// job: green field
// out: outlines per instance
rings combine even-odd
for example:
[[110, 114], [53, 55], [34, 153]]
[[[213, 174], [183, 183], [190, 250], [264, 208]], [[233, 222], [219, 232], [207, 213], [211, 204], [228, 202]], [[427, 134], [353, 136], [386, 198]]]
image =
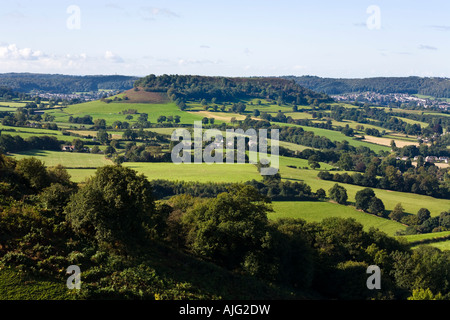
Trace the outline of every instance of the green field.
[[377, 228], [392, 236], [399, 230], [403, 230], [407, 227], [394, 221], [382, 218], [356, 210], [354, 207], [341, 205], [333, 203], [327, 202], [300, 201], [296, 202], [288, 201], [284, 202], [280, 201], [274, 201], [273, 203], [274, 212], [268, 214], [269, 219], [288, 218], [300, 218], [305, 220], [308, 222], [319, 222], [325, 218], [331, 217], [352, 218], [364, 225], [364, 230], [368, 230], [371, 227]]
[[[387, 210], [393, 210], [393, 209], [397, 203], [401, 203], [406, 213], [416, 214], [420, 208], [426, 208], [430, 210], [432, 216], [437, 216], [442, 212], [450, 209], [450, 200], [444, 199], [439, 199], [427, 196], [409, 193], [378, 189], [374, 188], [377, 197], [379, 197], [383, 202]], [[311, 186], [312, 190], [315, 191], [320, 188], [323, 188], [328, 194], [328, 190], [336, 183], [333, 181], [322, 180], [317, 177], [318, 171], [314, 170], [295, 169], [287, 167], [283, 167], [280, 171], [282, 178], [294, 181], [302, 181]], [[355, 202], [355, 193], [365, 187], [348, 184], [338, 183], [346, 188], [350, 203], [351, 202]]]
[[112, 161], [108, 160], [102, 155], [86, 153], [82, 153], [60, 152], [56, 151], [36, 150], [31, 151], [23, 152], [12, 154], [12, 156], [19, 160], [25, 158], [30, 157], [34, 157], [44, 162], [46, 166], [50, 167], [60, 164], [66, 167], [73, 168], [95, 168], [103, 166], [112, 164]]
[[438, 241], [439, 238], [444, 237], [449, 237], [450, 235], [450, 231], [443, 231], [445, 232], [441, 232], [422, 234], [412, 235], [402, 236], [402, 238], [404, 238], [409, 242], [416, 242], [426, 240], [431, 240], [431, 241], [435, 240], [437, 242], [432, 242], [424, 244], [416, 244], [411, 248], [416, 248], [423, 245], [429, 245], [440, 249], [441, 250], [450, 250], [450, 240], [442, 241]]
[[107, 124], [110, 125], [116, 121], [126, 121], [130, 123], [135, 123], [139, 115], [133, 115], [133, 120], [126, 120], [126, 115], [119, 113], [128, 109], [135, 109], [140, 113], [147, 113], [149, 116], [148, 120], [152, 123], [157, 123], [158, 117], [162, 115], [166, 116], [172, 116], [179, 115], [181, 123], [191, 124], [195, 121], [200, 121], [203, 117], [180, 110], [174, 103], [153, 104], [139, 103], [122, 103], [116, 102], [106, 103], [98, 100], [79, 104], [71, 105], [61, 111], [52, 111], [46, 112], [55, 116], [55, 122], [68, 122], [69, 116], [78, 117], [82, 117], [86, 115], [92, 116], [93, 120], [98, 119], [105, 119]]
[[27, 102], [0, 102], [0, 106], [6, 106], [16, 109], [14, 108], [25, 107], [26, 103]]
[[255, 179], [256, 180], [261, 180], [262, 178], [254, 165], [250, 164], [194, 164], [152, 163], [137, 163], [127, 162], [122, 165], [144, 174], [149, 180], [162, 179], [177, 181], [216, 182], [243, 182]]
[[383, 151], [390, 151], [390, 147], [375, 144], [366, 142], [360, 140], [354, 139], [351, 137], [346, 136], [340, 132], [336, 131], [319, 128], [283, 123], [273, 122], [271, 123], [281, 126], [291, 126], [300, 127], [307, 131], [313, 132], [315, 135], [320, 136], [326, 137], [332, 141], [348, 141], [350, 146], [351, 145], [355, 147], [364, 146], [370, 148], [376, 152]]
[[[41, 129], [35, 128], [19, 127], [5, 126], [0, 123], [0, 128], [1, 134], [15, 136], [19, 136], [25, 139], [29, 138], [33, 136], [51, 136], [55, 137], [59, 140], [68, 141], [72, 141], [75, 139], [80, 139], [85, 142], [92, 141], [91, 139], [69, 135], [63, 135], [62, 131], [57, 130]], [[7, 131], [1, 131], [3, 130], [9, 130]], [[12, 129], [14, 131], [8, 131]]]

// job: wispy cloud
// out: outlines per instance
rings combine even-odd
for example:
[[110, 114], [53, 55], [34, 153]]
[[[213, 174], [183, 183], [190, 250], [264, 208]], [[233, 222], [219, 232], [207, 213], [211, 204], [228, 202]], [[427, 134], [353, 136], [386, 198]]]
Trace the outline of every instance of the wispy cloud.
[[181, 17], [178, 14], [170, 10], [165, 8], [149, 7], [141, 7], [140, 10], [141, 17], [145, 20], [150, 20], [148, 21], [156, 20], [157, 17], [162, 17], [177, 18]]
[[180, 66], [199, 65], [203, 65], [216, 64], [219, 62], [215, 62], [211, 60], [205, 59], [179, 59], [178, 61], [178, 65]]
[[417, 47], [421, 50], [437, 50], [439, 49], [433, 46], [425, 45], [422, 44]]
[[427, 27], [442, 31], [450, 31], [450, 26], [446, 25], [431, 25]]
[[365, 22], [356, 22], [358, 23], [353, 23], [353, 26], [358, 27], [367, 27], [367, 23]]

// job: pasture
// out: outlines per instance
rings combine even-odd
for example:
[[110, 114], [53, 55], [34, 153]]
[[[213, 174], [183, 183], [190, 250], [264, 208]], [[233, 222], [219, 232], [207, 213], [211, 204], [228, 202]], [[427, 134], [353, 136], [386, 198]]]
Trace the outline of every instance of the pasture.
[[71, 105], [61, 111], [50, 111], [46, 112], [55, 116], [55, 122], [68, 122], [70, 116], [77, 117], [82, 117], [86, 115], [92, 116], [93, 120], [98, 119], [105, 119], [107, 125], [112, 125], [115, 121], [119, 121], [133, 123], [137, 122], [139, 115], [132, 113], [133, 119], [129, 120], [126, 119], [127, 114], [122, 114], [122, 111], [130, 109], [136, 109], [138, 113], [148, 113], [148, 120], [152, 123], [157, 123], [158, 116], [180, 116], [180, 123], [191, 124], [195, 121], [201, 121], [203, 116], [182, 111], [173, 103], [157, 103], [153, 104], [143, 103], [136, 103], [114, 102], [108, 103], [98, 100], [79, 104]]
[[[373, 188], [376, 196], [382, 200], [387, 210], [393, 210], [397, 203], [401, 203], [406, 212], [412, 214], [416, 214], [420, 208], [426, 208], [430, 210], [432, 216], [437, 216], [442, 212], [450, 209], [450, 200], [446, 199], [440, 199], [417, 194], [393, 191]], [[287, 167], [281, 167], [280, 172], [283, 179], [294, 181], [302, 181], [311, 186], [312, 190], [315, 191], [320, 188], [324, 189], [328, 194], [328, 190], [337, 182], [322, 180], [317, 177], [318, 171], [314, 170], [299, 169], [295, 169]], [[364, 189], [364, 187], [342, 183], [338, 184], [346, 188], [349, 202], [355, 202], [355, 196], [357, 191]]]
[[256, 166], [251, 164], [197, 164], [193, 163], [189, 164], [160, 163], [136, 162], [127, 162], [122, 165], [135, 170], [139, 173], [144, 174], [149, 180], [162, 179], [174, 181], [214, 182], [243, 182], [255, 179], [256, 180], [262, 180], [261, 176], [258, 172]]
[[366, 231], [373, 227], [382, 231], [389, 235], [393, 236], [397, 230], [405, 230], [405, 226], [397, 222], [379, 217], [356, 210], [353, 206], [345, 206], [329, 202], [299, 201], [274, 201], [272, 204], [274, 211], [268, 214], [268, 218], [274, 220], [281, 218], [299, 218], [309, 222], [319, 222], [329, 217], [352, 218], [363, 225]]
[[11, 154], [15, 158], [19, 160], [25, 158], [34, 157], [44, 162], [47, 167], [51, 167], [60, 164], [65, 167], [72, 168], [95, 168], [103, 166], [112, 164], [112, 161], [106, 159], [104, 155], [85, 153], [77, 153], [57, 151], [37, 150], [29, 151]]

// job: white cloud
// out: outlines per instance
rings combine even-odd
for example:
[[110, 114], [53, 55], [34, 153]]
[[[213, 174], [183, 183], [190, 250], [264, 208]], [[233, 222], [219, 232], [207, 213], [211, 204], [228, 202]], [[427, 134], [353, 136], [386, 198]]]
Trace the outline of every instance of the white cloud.
[[[0, 69], [3, 72], [22, 72], [53, 73], [82, 74], [87, 70], [92, 74], [96, 73], [100, 74], [118, 72], [114, 68], [120, 63], [124, 63], [124, 59], [111, 51], [107, 51], [101, 56], [90, 56], [85, 53], [74, 54], [70, 53], [64, 54], [51, 54], [38, 50], [30, 48], [20, 48], [15, 44], [0, 44]], [[121, 69], [126, 66], [121, 64]]]
[[123, 63], [124, 61], [121, 57], [116, 55], [111, 51], [106, 51], [104, 57], [107, 60], [114, 63]]
[[30, 48], [25, 48], [21, 49], [17, 48], [16, 44], [12, 44], [8, 45], [0, 46], [0, 59], [5, 60], [38, 60], [38, 59], [43, 57], [45, 55], [40, 51], [35, 51]]

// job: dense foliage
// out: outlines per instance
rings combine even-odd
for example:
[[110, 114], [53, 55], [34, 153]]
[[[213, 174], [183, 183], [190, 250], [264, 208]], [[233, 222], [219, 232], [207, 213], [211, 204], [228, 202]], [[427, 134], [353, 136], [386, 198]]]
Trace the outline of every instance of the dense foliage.
[[450, 98], [450, 83], [449, 79], [443, 78], [400, 77], [385, 77], [354, 79], [345, 79], [323, 78], [312, 76], [308, 76], [296, 77], [290, 76], [285, 78], [294, 80], [300, 85], [315, 91], [333, 95], [334, 94], [357, 92], [363, 92], [370, 91], [383, 94], [394, 93], [419, 94], [432, 96], [440, 98]]
[[185, 75], [163, 75], [159, 76], [149, 75], [135, 82], [134, 87], [142, 87], [146, 90], [166, 93], [173, 101], [180, 100], [184, 102], [191, 99], [200, 100], [204, 99], [208, 101], [234, 101], [245, 98], [256, 98], [269, 99], [286, 103], [307, 104], [326, 102], [331, 101], [329, 97], [325, 95], [319, 94], [299, 86], [295, 82], [279, 78], [270, 78], [264, 77], [246, 78], [212, 77]]
[[[32, 158], [18, 161], [0, 155], [0, 265], [9, 270], [21, 269], [23, 274], [35, 279], [50, 278], [66, 283], [60, 271], [75, 263], [83, 269], [82, 289], [68, 296], [79, 299], [205, 299], [238, 298], [282, 299], [291, 298], [348, 299], [419, 299], [423, 296], [444, 299], [450, 296], [450, 254], [430, 247], [415, 250], [377, 230], [364, 231], [363, 226], [352, 219], [328, 218], [319, 223], [309, 223], [300, 219], [269, 220], [266, 215], [272, 211], [270, 198], [262, 194], [251, 184], [230, 184], [212, 197], [198, 197], [183, 193], [161, 200], [157, 200], [164, 182], [149, 181], [132, 170], [118, 166], [107, 166], [99, 169], [86, 185], [80, 187], [72, 183], [64, 167], [46, 169], [40, 161]], [[365, 283], [367, 266], [377, 264], [382, 269], [382, 290], [368, 290]], [[425, 210], [419, 217], [428, 219]]]
[[75, 76], [52, 74], [9, 73], [0, 74], [0, 86], [8, 87], [15, 91], [22, 92], [40, 91], [63, 94], [71, 94], [74, 92], [84, 92], [97, 91], [101, 89], [118, 90], [126, 90], [132, 88], [136, 77], [114, 75], [108, 76], [101, 75], [97, 76]]

